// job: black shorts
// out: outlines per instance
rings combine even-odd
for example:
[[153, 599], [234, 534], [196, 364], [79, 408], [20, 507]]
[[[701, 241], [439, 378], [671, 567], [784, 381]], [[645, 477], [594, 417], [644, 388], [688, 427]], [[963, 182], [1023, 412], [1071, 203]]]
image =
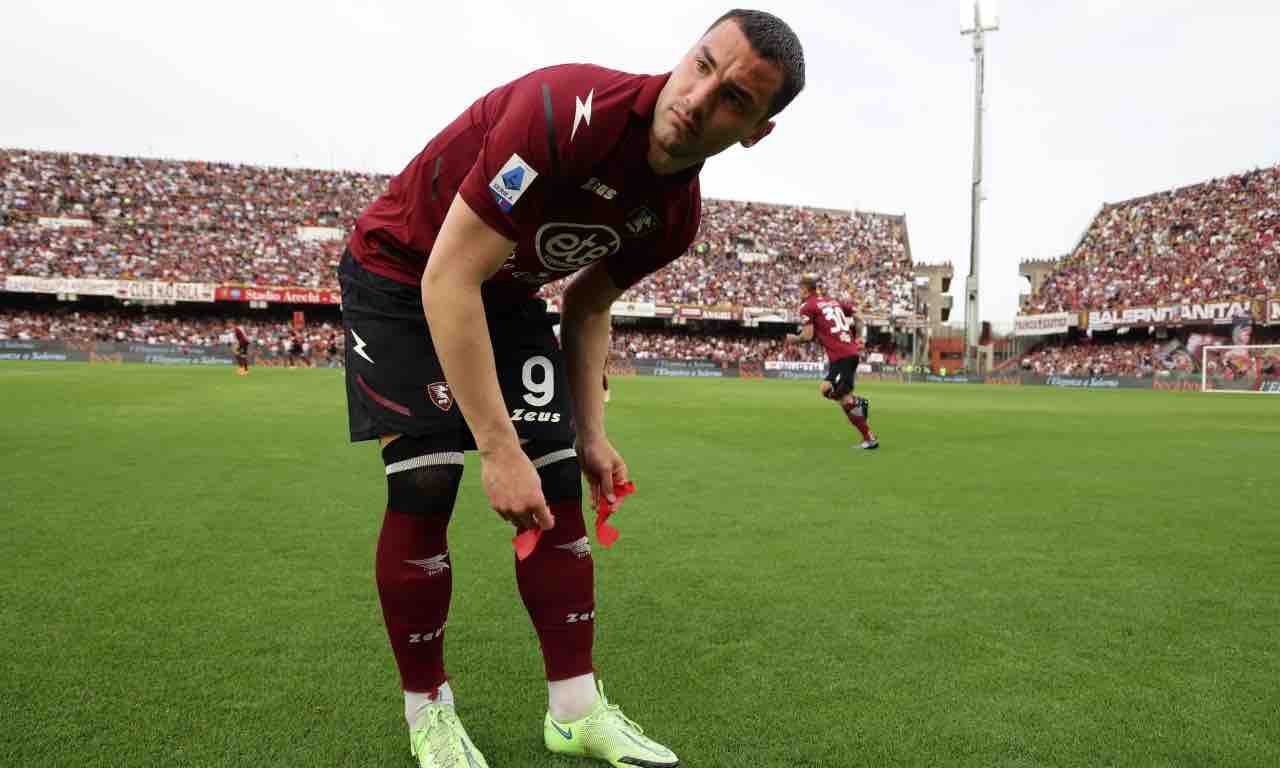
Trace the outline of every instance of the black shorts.
[[838, 400], [853, 391], [859, 359], [856, 354], [830, 362], [825, 380], [831, 384], [831, 391], [828, 397]]
[[[345, 369], [350, 436], [353, 442], [375, 439], [389, 433], [452, 440], [455, 434], [459, 450], [474, 449], [473, 438], [448, 387], [430, 336], [418, 286], [409, 286], [363, 269], [346, 251], [338, 268], [346, 342]], [[564, 360], [543, 300], [534, 299], [514, 305], [484, 305], [501, 390], [509, 415], [521, 439], [571, 443], [575, 436]]]
[[247, 353], [243, 352], [237, 352], [235, 356], [236, 365], [240, 367], [248, 367], [249, 363], [249, 358]]

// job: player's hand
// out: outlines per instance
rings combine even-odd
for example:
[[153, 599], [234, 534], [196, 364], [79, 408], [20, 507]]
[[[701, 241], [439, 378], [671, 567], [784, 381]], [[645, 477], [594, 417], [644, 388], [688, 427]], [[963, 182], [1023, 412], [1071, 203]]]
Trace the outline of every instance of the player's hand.
[[582, 472], [590, 487], [593, 509], [598, 507], [598, 501], [602, 495], [611, 503], [617, 502], [614, 492], [615, 485], [626, 483], [629, 479], [628, 470], [622, 458], [604, 436], [588, 440], [579, 439], [575, 446]]
[[482, 484], [491, 506], [500, 516], [521, 530], [534, 528], [547, 529], [554, 527], [555, 522], [542, 492], [540, 479], [530, 460], [518, 445], [509, 445], [487, 452], [481, 452], [482, 472]]

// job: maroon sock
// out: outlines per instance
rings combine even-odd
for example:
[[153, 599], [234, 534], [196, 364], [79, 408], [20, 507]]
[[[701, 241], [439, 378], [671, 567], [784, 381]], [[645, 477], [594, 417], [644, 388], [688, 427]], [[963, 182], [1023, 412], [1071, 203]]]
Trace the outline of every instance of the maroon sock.
[[452, 571], [447, 546], [448, 513], [409, 514], [387, 508], [378, 543], [376, 557], [376, 578], [384, 619], [404, 691], [431, 693], [447, 680], [443, 660], [443, 635], [448, 613], [452, 586]]
[[865, 417], [859, 415], [854, 413], [855, 403], [851, 402], [842, 402], [841, 406], [845, 413], [848, 420], [861, 434], [864, 440], [871, 440], [872, 436]]
[[544, 532], [534, 552], [524, 560], [516, 562], [516, 575], [520, 593], [538, 636], [542, 651], [547, 679], [551, 681], [571, 678], [592, 672], [592, 650], [595, 615], [593, 561], [581, 510], [581, 498], [573, 498], [548, 504], [556, 521], [555, 527]]

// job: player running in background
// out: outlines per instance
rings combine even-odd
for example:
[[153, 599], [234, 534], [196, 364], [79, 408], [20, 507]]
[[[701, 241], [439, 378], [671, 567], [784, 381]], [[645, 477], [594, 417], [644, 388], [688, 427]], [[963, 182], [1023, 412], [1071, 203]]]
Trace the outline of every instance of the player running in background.
[[829, 371], [821, 386], [821, 395], [839, 403], [849, 422], [861, 433], [863, 440], [858, 447], [862, 449], [875, 449], [879, 447], [878, 439], [868, 428], [869, 400], [852, 394], [862, 343], [857, 334], [857, 328], [850, 324], [850, 317], [857, 318], [856, 310], [851, 304], [839, 302], [821, 293], [817, 277], [807, 273], [800, 280], [803, 302], [799, 312], [803, 324], [800, 333], [787, 335], [783, 342], [787, 344], [808, 342], [816, 339], [826, 351], [829, 359]]
[[250, 341], [241, 326], [235, 325], [232, 330], [233, 337], [231, 343], [232, 350], [234, 355], [237, 367], [237, 375], [244, 376], [248, 376], [249, 368]]
[[[609, 343], [611, 305], [624, 290], [686, 252], [701, 220], [698, 175], [704, 160], [737, 143], [750, 147], [771, 133], [772, 120], [804, 86], [801, 44], [787, 25], [768, 13], [732, 10], [706, 30], [671, 73], [646, 77], [580, 64], [544, 68], [489, 92], [436, 136], [360, 217], [340, 265], [350, 434], [352, 441], [380, 440], [388, 491], [375, 568], [384, 620], [399, 671], [412, 750], [422, 766], [488, 766], [457, 717], [443, 653], [453, 574], [446, 533], [463, 471], [463, 450], [479, 449], [482, 484], [491, 507], [519, 530], [543, 532], [532, 551], [515, 563], [517, 585], [540, 643], [549, 691], [543, 743], [552, 752], [603, 759], [616, 767], [672, 768], [679, 760], [607, 701], [593, 673], [594, 566], [581, 508], [581, 472], [596, 496], [612, 505], [629, 479], [626, 465], [605, 434], [601, 384]], [[562, 300], [563, 351], [554, 339], [545, 303], [535, 298], [540, 286], [574, 274]]]

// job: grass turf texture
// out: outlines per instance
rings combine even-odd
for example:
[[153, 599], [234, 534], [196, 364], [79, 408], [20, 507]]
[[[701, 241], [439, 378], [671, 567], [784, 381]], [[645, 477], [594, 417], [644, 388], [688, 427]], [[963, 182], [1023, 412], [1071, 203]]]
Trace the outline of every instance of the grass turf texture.
[[[817, 382], [616, 379], [607, 421], [639, 487], [616, 518], [623, 538], [611, 552], [597, 547], [598, 658], [608, 694], [690, 766], [1274, 766], [1280, 763], [1280, 496], [1280, 403], [1276, 399], [1181, 393], [867, 383], [880, 452], [853, 451], [856, 435], [835, 406], [816, 397]], [[381, 624], [371, 570], [385, 487], [376, 449], [347, 445], [340, 371], [255, 369], [247, 380], [218, 369], [0, 363], [0, 591], [0, 766], [409, 766], [398, 679]], [[472, 455], [451, 532], [455, 587], [446, 651], [463, 721], [494, 767], [591, 765], [545, 754], [540, 742], [545, 693], [536, 641], [515, 591], [508, 530], [485, 505]]]

